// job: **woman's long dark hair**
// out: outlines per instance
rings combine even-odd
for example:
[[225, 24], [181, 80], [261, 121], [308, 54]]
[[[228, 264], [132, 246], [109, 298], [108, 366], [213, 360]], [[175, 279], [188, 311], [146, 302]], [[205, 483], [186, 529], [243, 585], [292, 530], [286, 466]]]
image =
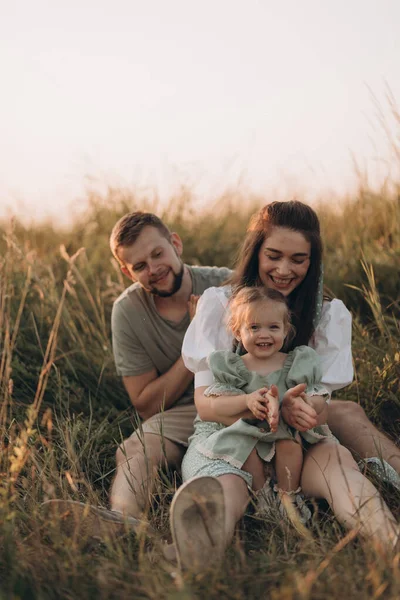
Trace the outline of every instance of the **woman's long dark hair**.
[[272, 227], [283, 227], [301, 233], [311, 245], [310, 265], [305, 278], [297, 288], [292, 292], [288, 298], [289, 307], [292, 314], [292, 322], [297, 333], [291, 341], [289, 350], [301, 345], [307, 345], [314, 331], [314, 318], [316, 311], [319, 279], [321, 274], [322, 250], [322, 244], [319, 221], [315, 212], [310, 206], [298, 201], [280, 202], [276, 201], [264, 207], [251, 218], [246, 237], [237, 259], [235, 271], [229, 281], [235, 292], [242, 288], [262, 285], [259, 276], [259, 251]]

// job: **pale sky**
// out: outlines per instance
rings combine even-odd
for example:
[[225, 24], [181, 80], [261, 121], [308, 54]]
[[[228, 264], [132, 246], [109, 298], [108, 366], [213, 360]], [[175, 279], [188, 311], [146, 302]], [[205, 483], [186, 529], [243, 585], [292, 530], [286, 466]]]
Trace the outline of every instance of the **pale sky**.
[[376, 116], [369, 87], [384, 105], [385, 80], [400, 103], [400, 0], [0, 0], [0, 217], [10, 208], [38, 218], [46, 214], [67, 218], [72, 199], [83, 196], [88, 177], [118, 186], [157, 187], [163, 199], [180, 183], [192, 185], [200, 198], [207, 199], [227, 188], [239, 185], [256, 192], [301, 193], [302, 197], [331, 196], [329, 190], [342, 194], [356, 185], [352, 153], [363, 167], [367, 166], [372, 178], [384, 175], [387, 167], [381, 163], [387, 146]]

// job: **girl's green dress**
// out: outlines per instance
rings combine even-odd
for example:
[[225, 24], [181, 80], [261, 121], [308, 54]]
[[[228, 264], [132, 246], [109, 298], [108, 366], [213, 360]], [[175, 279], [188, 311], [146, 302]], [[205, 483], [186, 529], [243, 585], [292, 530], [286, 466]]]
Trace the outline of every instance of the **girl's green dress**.
[[[190, 439], [189, 450], [184, 460], [183, 471], [185, 476], [208, 475], [218, 476], [222, 463], [231, 465], [231, 472], [240, 475], [251, 486], [251, 474], [240, 470], [254, 448], [265, 462], [271, 461], [275, 453], [275, 440], [296, 438], [298, 432], [286, 424], [281, 417], [277, 432], [271, 433], [268, 422], [255, 419], [248, 420], [240, 419], [230, 426], [226, 426], [216, 423], [204, 422], [198, 416], [195, 421], [195, 432]], [[287, 390], [301, 383], [307, 383], [306, 394], [329, 396], [328, 392], [321, 383], [321, 373], [318, 356], [314, 350], [307, 346], [301, 346], [288, 353], [282, 369], [272, 372], [265, 376], [249, 371], [240, 356], [230, 351], [214, 351], [209, 357], [208, 361], [214, 377], [214, 384], [206, 389], [205, 396], [236, 395], [253, 392], [263, 387], [269, 387], [274, 384], [278, 388], [280, 402]], [[321, 425], [299, 434], [307, 443], [314, 444], [329, 437], [335, 440], [327, 425]]]

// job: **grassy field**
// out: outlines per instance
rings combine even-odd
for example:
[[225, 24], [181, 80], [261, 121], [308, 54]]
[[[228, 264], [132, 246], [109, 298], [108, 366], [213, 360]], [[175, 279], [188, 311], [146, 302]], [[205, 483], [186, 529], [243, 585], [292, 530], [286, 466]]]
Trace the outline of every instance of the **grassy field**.
[[[1, 399], [0, 532], [0, 600], [4, 598], [146, 598], [157, 599], [270, 597], [274, 599], [343, 598], [400, 598], [400, 555], [385, 560], [376, 550], [346, 536], [325, 505], [317, 506], [309, 538], [304, 539], [274, 518], [262, 522], [249, 510], [222, 567], [202, 576], [175, 573], [162, 557], [161, 541], [168, 538], [168, 510], [176, 482], [175, 474], [161, 475], [149, 518], [159, 534], [155, 542], [131, 536], [96, 544], [77, 531], [65, 536], [57, 521], [47, 522], [40, 511], [40, 503], [49, 498], [69, 498], [106, 506], [108, 490], [113, 476], [115, 447], [135, 426], [136, 416], [115, 373], [110, 340], [110, 313], [113, 302], [127, 284], [110, 255], [107, 238], [117, 217], [135, 208], [151, 208], [183, 237], [186, 263], [232, 265], [249, 216], [263, 199], [232, 196], [220, 197], [213, 206], [197, 213], [186, 189], [164, 209], [124, 191], [111, 189], [103, 198], [89, 194], [87, 212], [65, 231], [48, 225], [25, 226], [17, 222], [0, 225], [0, 395]], [[326, 204], [319, 207], [325, 245], [325, 283], [352, 311], [356, 378], [339, 396], [360, 403], [372, 420], [400, 444], [400, 196], [361, 190], [358, 197], [338, 207]], [[389, 488], [381, 491], [399, 519], [399, 495]]]

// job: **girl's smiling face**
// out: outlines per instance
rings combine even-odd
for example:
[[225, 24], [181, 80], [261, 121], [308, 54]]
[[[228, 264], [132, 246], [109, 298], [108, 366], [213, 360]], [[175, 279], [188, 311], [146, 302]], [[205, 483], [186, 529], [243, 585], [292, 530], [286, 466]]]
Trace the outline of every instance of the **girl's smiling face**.
[[285, 318], [287, 314], [286, 306], [279, 302], [268, 300], [259, 300], [246, 307], [242, 312], [242, 324], [237, 335], [247, 352], [254, 357], [260, 359], [269, 358], [281, 350], [288, 330], [288, 325]]
[[287, 228], [279, 227], [272, 227], [270, 231], [266, 236], [260, 249], [258, 257], [259, 265], [259, 276], [262, 284], [269, 288], [277, 290], [285, 296], [289, 296], [291, 292], [299, 286], [306, 276], [310, 265], [311, 244], [302, 233]]

